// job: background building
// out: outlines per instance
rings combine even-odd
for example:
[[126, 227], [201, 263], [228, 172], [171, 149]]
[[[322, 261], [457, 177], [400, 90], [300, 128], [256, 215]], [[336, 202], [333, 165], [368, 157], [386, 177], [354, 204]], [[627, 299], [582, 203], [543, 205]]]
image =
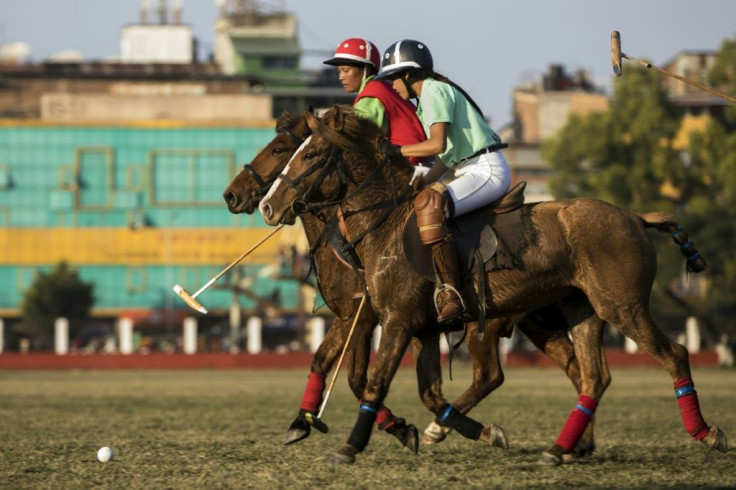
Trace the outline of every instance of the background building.
[[[122, 28], [120, 60], [112, 62], [82, 61], [49, 62], [38, 64], [0, 63], [0, 247], [0, 314], [9, 336], [19, 319], [21, 302], [37, 271], [50, 269], [63, 260], [78, 271], [82, 281], [95, 283], [94, 323], [109, 331], [122, 315], [168, 331], [186, 315], [193, 314], [171, 289], [176, 283], [193, 292], [273, 229], [264, 225], [259, 215], [231, 215], [221, 195], [234, 176], [274, 136], [275, 96], [269, 88], [285, 86], [302, 104], [352, 101], [339, 86], [310, 88], [314, 75], [299, 73], [299, 47], [295, 36], [296, 20], [286, 12], [261, 14], [251, 2], [225, 2], [216, 29], [233, 44], [233, 63], [196, 60], [195, 40], [189, 27], [181, 24], [181, 12], [177, 2], [172, 14], [164, 1], [157, 3], [158, 23], [152, 23], [147, 1], [142, 3], [140, 23]], [[225, 337], [227, 328], [240, 329], [246, 315], [301, 317], [312, 308], [313, 290], [304, 292], [304, 246], [298, 228], [268, 241], [200, 298], [212, 313], [199, 321], [218, 328]], [[288, 34], [269, 36], [264, 24], [287, 28]], [[290, 63], [272, 61], [277, 52], [291, 59]]]
[[605, 111], [608, 107], [608, 96], [590, 82], [585, 72], [580, 71], [574, 76], [568, 75], [562, 65], [551, 65], [547, 73], [543, 74], [539, 80], [516, 88], [512, 93], [514, 116], [512, 124], [501, 131], [502, 140], [510, 144], [505, 154], [511, 168], [514, 181], [527, 181], [527, 202], [548, 200], [553, 198], [546, 185], [551, 171], [541, 154], [541, 145], [543, 140], [552, 136], [566, 124], [570, 114], [583, 115], [592, 111]]

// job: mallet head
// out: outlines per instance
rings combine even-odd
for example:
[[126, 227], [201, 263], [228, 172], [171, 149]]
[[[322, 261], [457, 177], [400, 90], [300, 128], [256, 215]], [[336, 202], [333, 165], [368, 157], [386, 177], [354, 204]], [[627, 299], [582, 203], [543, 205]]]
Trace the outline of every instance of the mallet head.
[[611, 34], [611, 60], [612, 68], [616, 76], [622, 76], [622, 62], [621, 41], [620, 34], [617, 30], [613, 30]]
[[311, 413], [312, 412], [308, 412], [304, 414], [305, 418], [310, 425], [319, 431], [323, 433], [328, 433], [329, 429], [326, 423], [317, 416]]
[[173, 287], [174, 292], [189, 306], [193, 309], [201, 313], [206, 314], [208, 313], [207, 309], [203, 307], [200, 303], [178, 284]]

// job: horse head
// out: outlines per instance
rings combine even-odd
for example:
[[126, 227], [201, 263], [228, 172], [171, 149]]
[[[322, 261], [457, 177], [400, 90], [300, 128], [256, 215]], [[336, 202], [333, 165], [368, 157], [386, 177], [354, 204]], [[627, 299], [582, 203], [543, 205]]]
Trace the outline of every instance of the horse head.
[[[312, 114], [305, 114], [308, 126], [313, 130], [310, 138], [294, 155], [261, 203], [260, 209], [267, 224], [292, 223], [299, 214], [342, 203], [356, 188], [362, 190], [367, 183], [384, 176], [384, 168], [391, 167], [379, 148], [384, 134], [376, 125], [341, 106], [335, 106], [323, 114], [321, 119]], [[396, 166], [403, 169], [403, 175], [411, 175], [411, 169], [407, 162]]]
[[240, 171], [225, 190], [223, 196], [231, 213], [235, 214], [244, 213], [251, 214], [286, 165], [293, 154], [309, 135], [312, 131], [307, 123], [306, 114], [312, 114], [311, 108], [301, 116], [294, 115], [287, 110], [278, 118], [276, 125], [277, 135], [257, 154], [255, 158]]

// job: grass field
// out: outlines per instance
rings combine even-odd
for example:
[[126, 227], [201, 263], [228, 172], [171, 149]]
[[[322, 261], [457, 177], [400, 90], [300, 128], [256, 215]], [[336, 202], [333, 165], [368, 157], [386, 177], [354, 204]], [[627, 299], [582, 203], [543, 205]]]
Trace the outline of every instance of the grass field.
[[[571, 385], [558, 370], [548, 369], [507, 369], [505, 384], [471, 413], [483, 423], [498, 423], [505, 429], [512, 448], [504, 451], [451, 434], [445, 442], [411, 455], [390, 436], [374, 431], [370, 445], [352, 466], [329, 466], [326, 457], [346, 440], [357, 415], [357, 404], [349, 393], [342, 372], [323, 418], [331, 427], [329, 434], [316, 433], [294, 446], [281, 445], [289, 424], [296, 414], [307, 375], [306, 370], [275, 371], [0, 371], [0, 488], [308, 488], [321, 487], [350, 488], [579, 487], [736, 487], [736, 453], [708, 453], [702, 444], [693, 442], [683, 429], [668, 375], [661, 369], [613, 369], [613, 382], [596, 413], [597, 451], [593, 457], [556, 468], [537, 464], [539, 453], [554, 442], [576, 398]], [[736, 371], [699, 368], [693, 372], [705, 420], [720, 427], [736, 441]], [[387, 403], [394, 411], [423, 429], [433, 418], [418, 402], [413, 369], [402, 369], [397, 376]], [[445, 394], [451, 399], [467, 387], [470, 369], [456, 363], [453, 367], [453, 381], [445, 380]], [[104, 465], [95, 459], [98, 447], [112, 446], [116, 459]]]

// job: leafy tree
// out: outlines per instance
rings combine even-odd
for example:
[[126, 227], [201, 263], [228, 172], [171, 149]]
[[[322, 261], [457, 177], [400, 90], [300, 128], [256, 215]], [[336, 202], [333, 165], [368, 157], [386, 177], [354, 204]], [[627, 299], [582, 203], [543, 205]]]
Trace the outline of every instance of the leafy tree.
[[20, 331], [30, 336], [40, 336], [49, 335], [52, 331], [52, 326], [55, 318], [64, 317], [71, 319], [82, 319], [88, 317], [95, 300], [93, 291], [95, 285], [81, 281], [76, 271], [72, 270], [66, 262], [61, 262], [51, 271], [37, 273], [32, 284], [25, 294], [22, 306], [23, 323]]
[[[659, 270], [652, 303], [656, 314], [677, 312], [683, 315], [696, 314], [718, 330], [736, 332], [734, 296], [736, 292], [736, 259], [733, 255], [736, 246], [736, 107], [729, 107], [718, 117], [710, 120], [705, 131], [691, 134], [688, 147], [682, 151], [674, 147], [674, 139], [681, 122], [681, 116], [669, 100], [661, 82], [661, 74], [635, 66], [617, 80], [609, 111], [582, 116], [571, 116], [566, 125], [558, 134], [543, 145], [543, 154], [555, 172], [549, 184], [553, 194], [559, 198], [584, 196], [598, 198], [635, 211], [663, 211], [673, 213], [688, 231], [703, 257], [708, 261], [708, 294], [700, 298], [683, 298], [673, 293], [673, 281], [683, 273], [683, 258], [662, 234], [650, 234], [658, 248]], [[724, 42], [708, 81], [736, 93], [736, 39]]]

